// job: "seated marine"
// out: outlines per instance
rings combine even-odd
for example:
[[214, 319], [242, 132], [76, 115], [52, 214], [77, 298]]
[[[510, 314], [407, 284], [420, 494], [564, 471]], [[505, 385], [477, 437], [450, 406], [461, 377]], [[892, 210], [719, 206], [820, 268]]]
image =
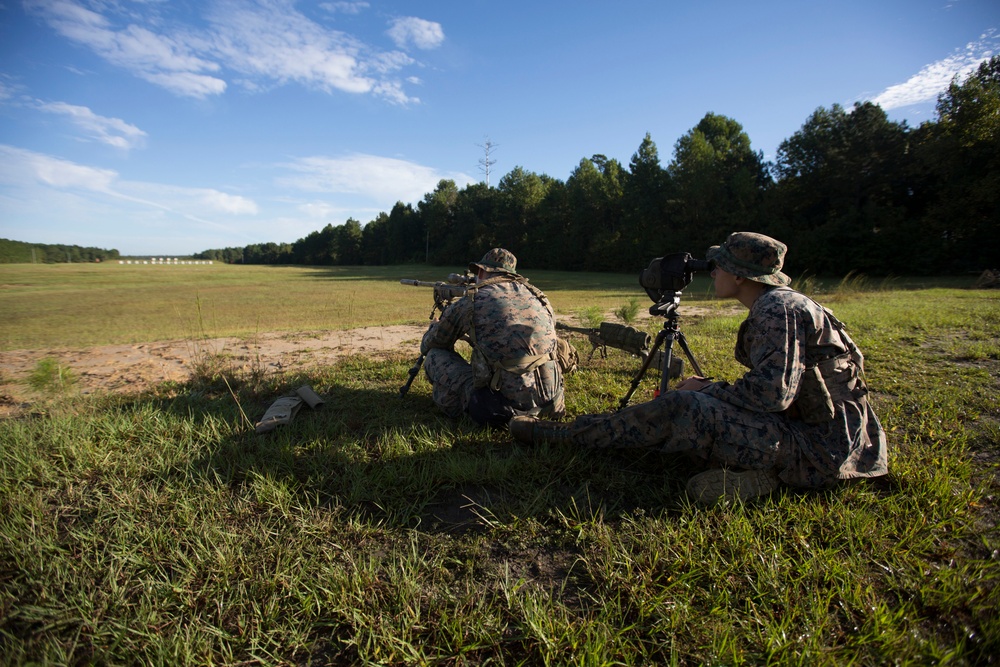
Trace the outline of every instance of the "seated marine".
[[790, 278], [781, 271], [787, 246], [760, 233], [736, 232], [708, 251], [717, 296], [739, 300], [749, 311], [738, 332], [734, 357], [748, 370], [732, 384], [691, 376], [653, 400], [609, 414], [583, 415], [568, 423], [517, 416], [508, 424], [511, 435], [522, 443], [565, 442], [584, 447], [645, 447], [667, 452], [685, 452], [709, 467], [687, 483], [687, 492], [698, 502], [711, 504], [724, 499], [749, 498], [769, 493], [782, 484], [800, 488], [823, 488], [845, 479], [887, 475], [887, 437], [867, 398], [863, 355], [833, 312], [789, 287]]

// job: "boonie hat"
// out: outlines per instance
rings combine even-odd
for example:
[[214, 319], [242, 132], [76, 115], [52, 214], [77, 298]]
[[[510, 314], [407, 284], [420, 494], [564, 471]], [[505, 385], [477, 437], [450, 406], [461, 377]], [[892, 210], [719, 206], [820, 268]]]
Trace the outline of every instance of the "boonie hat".
[[493, 248], [487, 252], [479, 262], [474, 262], [469, 264], [469, 271], [475, 272], [478, 268], [488, 272], [504, 272], [516, 274], [516, 257], [510, 252], [501, 248]]
[[787, 247], [781, 242], [762, 234], [747, 232], [735, 232], [730, 234], [723, 244], [710, 247], [707, 252], [707, 259], [714, 262], [718, 267], [730, 273], [769, 285], [780, 286], [788, 285], [791, 281], [790, 277], [781, 272], [784, 257]]

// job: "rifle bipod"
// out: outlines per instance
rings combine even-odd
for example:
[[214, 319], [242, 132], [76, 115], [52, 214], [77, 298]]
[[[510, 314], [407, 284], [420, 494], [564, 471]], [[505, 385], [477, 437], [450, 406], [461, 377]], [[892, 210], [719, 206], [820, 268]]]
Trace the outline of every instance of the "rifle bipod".
[[425, 359], [425, 355], [421, 354], [415, 362], [408, 372], [408, 378], [405, 384], [399, 388], [399, 394], [400, 398], [404, 398], [411, 386], [415, 378], [416, 378]]
[[661, 346], [665, 347], [662, 355], [660, 384], [658, 395], [668, 391], [669, 379], [673, 363], [673, 342], [677, 342], [697, 375], [703, 375], [701, 368], [691, 351], [685, 336], [679, 327], [677, 309], [679, 305], [681, 292], [675, 292], [670, 300], [663, 300], [655, 304], [649, 310], [651, 315], [664, 317], [665, 321], [661, 330], [657, 335], [651, 349], [633, 380], [627, 393], [619, 402], [618, 410], [624, 409], [628, 404]]

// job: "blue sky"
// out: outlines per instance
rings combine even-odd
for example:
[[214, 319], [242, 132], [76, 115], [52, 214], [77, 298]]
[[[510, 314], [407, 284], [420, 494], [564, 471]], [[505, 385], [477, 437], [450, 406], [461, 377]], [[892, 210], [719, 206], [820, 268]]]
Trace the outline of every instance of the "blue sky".
[[322, 227], [354, 218], [364, 224], [399, 201], [415, 204], [444, 177], [462, 186], [484, 179], [485, 144], [492, 143], [491, 185], [516, 166], [565, 181], [582, 158], [603, 154], [627, 164], [648, 131], [667, 166], [676, 141], [710, 111], [736, 119], [768, 160], [817, 108], [871, 99], [911, 127], [934, 118], [934, 101], [950, 80], [1000, 51], [1000, 2], [993, 0], [696, 1], [575, 0], [299, 2], [272, 0], [0, 0], [0, 238], [117, 249], [126, 255], [183, 255], [209, 249], [272, 241], [290, 243]]

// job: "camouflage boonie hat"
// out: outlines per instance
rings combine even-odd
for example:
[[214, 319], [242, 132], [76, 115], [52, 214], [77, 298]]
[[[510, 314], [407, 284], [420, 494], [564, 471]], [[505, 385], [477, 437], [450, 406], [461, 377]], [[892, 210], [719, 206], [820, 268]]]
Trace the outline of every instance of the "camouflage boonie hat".
[[469, 264], [469, 271], [476, 272], [478, 268], [488, 272], [506, 272], [512, 274], [516, 274], [516, 257], [510, 252], [501, 248], [493, 248], [487, 252], [479, 262], [474, 262]]
[[762, 234], [746, 232], [736, 232], [729, 235], [726, 241], [720, 246], [713, 246], [707, 250], [707, 259], [714, 262], [720, 268], [730, 273], [769, 285], [784, 286], [791, 282], [790, 277], [781, 272], [784, 255], [787, 249], [783, 243]]

